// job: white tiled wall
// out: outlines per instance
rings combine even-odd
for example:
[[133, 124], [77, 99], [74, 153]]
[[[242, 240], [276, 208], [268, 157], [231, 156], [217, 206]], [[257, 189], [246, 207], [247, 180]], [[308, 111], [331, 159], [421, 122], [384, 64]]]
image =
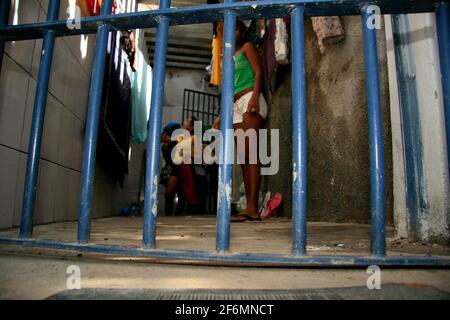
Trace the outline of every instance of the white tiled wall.
[[[92, 62], [95, 49], [95, 35], [56, 38], [45, 118], [35, 215], [35, 222], [39, 224], [57, 221], [76, 220], [78, 214], [79, 194], [84, 138], [84, 131]], [[22, 205], [23, 188], [29, 138], [39, 64], [42, 40], [7, 43], [0, 78], [0, 173], [2, 180], [0, 187], [0, 229], [19, 225]], [[97, 165], [94, 186], [93, 217], [103, 217], [118, 214], [121, 208], [127, 206], [135, 200], [140, 167], [142, 146], [133, 146], [132, 151], [132, 159], [124, 190], [109, 180], [107, 175]], [[10, 23], [27, 23], [46, 20], [48, 0], [12, 0]], [[67, 18], [68, 0], [61, 0], [60, 19]], [[16, 5], [19, 9], [15, 15]], [[87, 51], [83, 51], [87, 43]]]

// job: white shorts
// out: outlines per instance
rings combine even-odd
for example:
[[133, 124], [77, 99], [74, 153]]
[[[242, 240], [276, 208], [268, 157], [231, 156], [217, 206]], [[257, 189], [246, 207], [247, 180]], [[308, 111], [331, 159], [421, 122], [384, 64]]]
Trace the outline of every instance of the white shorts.
[[[233, 109], [233, 124], [242, 123], [243, 121], [243, 116], [247, 111], [248, 104], [252, 96], [253, 92], [254, 91], [250, 91], [242, 96], [238, 100], [234, 102]], [[264, 120], [267, 116], [268, 110], [268, 106], [262, 94], [260, 94], [259, 101], [259, 113], [262, 117]]]

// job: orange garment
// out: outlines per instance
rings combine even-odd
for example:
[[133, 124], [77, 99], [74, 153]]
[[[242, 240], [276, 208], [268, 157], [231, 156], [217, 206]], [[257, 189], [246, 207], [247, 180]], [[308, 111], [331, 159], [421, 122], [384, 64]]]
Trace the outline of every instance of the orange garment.
[[183, 194], [188, 202], [188, 203], [193, 204], [197, 204], [198, 202], [198, 198], [195, 191], [195, 185], [194, 178], [191, 165], [186, 164], [182, 163], [179, 167], [180, 171], [180, 182]]
[[101, 1], [103, 0], [86, 0], [87, 5], [89, 9], [89, 14], [92, 16], [99, 15], [100, 13], [101, 5]]
[[[102, 0], [84, 0], [87, 6], [88, 12], [89, 10], [89, 15], [94, 16], [96, 16], [100, 15], [102, 3]], [[112, 9], [112, 13], [115, 14], [116, 12], [117, 4], [115, 0], [113, 0]]]
[[210, 84], [218, 86], [221, 84], [222, 70], [223, 45], [223, 21], [217, 23], [216, 34], [213, 39], [212, 44], [212, 53], [213, 59], [212, 57], [213, 63], [212, 61], [211, 75]]
[[80, 9], [81, 13], [81, 17], [87, 17], [91, 15], [90, 12], [88, 5], [86, 1], [87, 0], [77, 0], [76, 4]]

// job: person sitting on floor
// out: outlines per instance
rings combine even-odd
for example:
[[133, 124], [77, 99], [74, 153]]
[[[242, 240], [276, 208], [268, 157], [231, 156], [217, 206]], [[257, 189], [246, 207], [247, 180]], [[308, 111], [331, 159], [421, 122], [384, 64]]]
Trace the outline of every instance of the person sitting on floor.
[[173, 201], [177, 193], [180, 201], [178, 204], [176, 212], [180, 212], [183, 208], [185, 200], [188, 204], [188, 212], [193, 213], [197, 211], [199, 201], [196, 190], [195, 184], [195, 175], [192, 165], [183, 161], [184, 156], [182, 152], [187, 142], [189, 144], [189, 148], [193, 148], [195, 136], [193, 135], [194, 123], [197, 118], [191, 117], [184, 121], [181, 128], [187, 130], [191, 136], [189, 141], [184, 141], [182, 135], [178, 137], [172, 137], [175, 130], [180, 128], [179, 124], [176, 125], [172, 122], [164, 128], [161, 138], [163, 154], [166, 164], [161, 173], [161, 181], [166, 186], [165, 197], [165, 211], [166, 215], [172, 215], [173, 207]]

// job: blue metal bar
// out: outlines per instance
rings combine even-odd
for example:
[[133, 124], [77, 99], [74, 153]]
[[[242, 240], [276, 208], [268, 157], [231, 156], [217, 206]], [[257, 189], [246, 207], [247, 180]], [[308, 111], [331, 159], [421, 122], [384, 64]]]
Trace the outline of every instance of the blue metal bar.
[[407, 197], [408, 219], [409, 230], [412, 235], [418, 235], [422, 227], [422, 221], [421, 217], [427, 211], [428, 205], [426, 200], [423, 158], [423, 149], [419, 108], [416, 79], [416, 71], [412, 46], [411, 31], [409, 25], [409, 16], [405, 14], [399, 15], [392, 15], [392, 23], [397, 73], [400, 103], [402, 130], [404, 142], [405, 164], [405, 170]]
[[[97, 137], [102, 96], [106, 58], [108, 37], [110, 27], [105, 24], [98, 26], [95, 54], [93, 64], [87, 113], [86, 128], [84, 151], [81, 180], [80, 203], [78, 225], [78, 243], [87, 243], [89, 238], [90, 230], [90, 220], [91, 216], [94, 175], [96, 155]], [[101, 15], [105, 16], [111, 14], [112, 6], [112, 0], [104, 0], [101, 9]]]
[[[231, 202], [232, 180], [232, 163], [229, 159], [233, 159], [234, 145], [234, 138], [228, 134], [233, 128], [234, 79], [235, 43], [236, 13], [231, 10], [224, 11], [224, 32], [222, 70], [222, 78], [221, 111], [220, 113], [221, 125], [220, 129], [222, 134], [220, 149], [220, 158], [218, 184], [218, 201], [216, 227], [216, 249], [219, 253], [228, 251], [230, 242], [230, 222]], [[226, 0], [226, 3], [230, 3], [235, 0]]]
[[371, 248], [373, 256], [384, 256], [386, 252], [385, 227], [385, 212], [384, 189], [384, 160], [383, 137], [381, 111], [379, 76], [376, 35], [376, 29], [366, 22], [371, 18], [371, 13], [363, 9], [361, 18], [363, 31], [364, 45], [364, 52], [366, 72], [366, 86], [368, 102], [369, 136], [370, 160], [370, 165], [371, 207]]
[[[160, 151], [160, 140], [162, 116], [164, 97], [165, 72], [166, 56], [169, 26], [169, 19], [164, 16], [160, 16], [157, 28], [155, 53], [154, 58], [154, 65], [150, 114], [150, 120], [148, 140], [147, 160], [144, 213], [143, 240], [143, 247], [152, 249], [155, 247], [158, 197], [158, 182]], [[160, 9], [165, 9], [170, 7], [170, 0], [160, 0]]]
[[306, 99], [305, 62], [304, 39], [304, 10], [302, 6], [297, 6], [292, 12], [291, 24], [292, 50], [292, 84], [293, 150], [293, 178], [292, 231], [293, 254], [298, 255], [306, 255], [307, 229], [307, 147]]
[[136, 247], [113, 245], [84, 245], [61, 241], [47, 240], [4, 238], [0, 238], [0, 244], [9, 245], [16, 245], [32, 247], [75, 251], [99, 254], [108, 254], [133, 257], [146, 257], [163, 261], [200, 262], [207, 265], [226, 265], [253, 266], [255, 265], [291, 267], [329, 267], [333, 268], [340, 267], [366, 267], [372, 265], [377, 265], [387, 267], [393, 266], [394, 267], [402, 266], [407, 267], [433, 267], [450, 268], [450, 256], [416, 256], [412, 255], [396, 256], [361, 256], [341, 255], [319, 256], [303, 256], [276, 254], [240, 253], [234, 253], [224, 254], [213, 252], [189, 250], [163, 250], [157, 249], [149, 250]]
[[444, 104], [446, 128], [448, 162], [449, 174], [450, 172], [450, 9], [448, 1], [443, 1], [438, 5], [436, 13], [437, 33], [439, 43], [440, 61], [442, 80], [442, 84], [444, 99]]
[[[223, 263], [301, 266], [365, 266], [374, 264], [386, 266], [450, 266], [450, 257], [404, 256], [386, 256], [384, 209], [384, 166], [379, 79], [375, 30], [368, 27], [366, 23], [370, 13], [362, 12], [368, 100], [370, 156], [371, 160], [372, 256], [306, 256], [306, 100], [304, 58], [304, 15], [345, 15], [357, 13], [366, 0], [280, 0], [234, 3], [230, 0], [223, 4], [169, 9], [170, 0], [161, 0], [160, 10], [114, 16], [109, 16], [112, 0], [103, 0], [102, 16], [83, 19], [82, 29], [71, 31], [67, 29], [65, 21], [56, 21], [59, 8], [59, 0], [49, 0], [48, 22], [16, 26], [0, 27], [0, 37], [7, 41], [44, 38], [30, 138], [30, 146], [24, 195], [24, 201], [20, 235], [18, 239], [0, 238], [2, 244], [31, 246], [36, 247], [179, 260], [192, 260], [210, 263]], [[217, 225], [216, 252], [164, 250], [154, 250], [156, 223], [158, 167], [159, 163], [159, 141], [164, 93], [165, 58], [169, 25], [218, 21], [225, 17], [224, 55], [223, 59], [222, 132], [232, 128], [232, 115], [235, 43], [234, 32], [236, 17], [243, 19], [281, 17], [288, 16], [292, 10], [293, 70], [294, 184], [293, 254], [288, 255], [239, 253], [228, 253], [230, 234], [231, 165], [227, 164], [233, 153], [233, 138], [224, 133], [221, 148], [221, 159], [226, 162], [220, 165], [219, 182], [219, 203]], [[147, 165], [146, 196], [143, 238], [143, 248], [118, 246], [86, 245], [89, 235], [96, 144], [108, 32], [111, 27], [119, 29], [152, 27], [156, 25], [158, 29], [155, 59], [155, 76], [153, 91]], [[78, 243], [28, 239], [31, 235], [40, 149], [52, 56], [55, 36], [98, 32], [89, 99], [85, 149], [82, 175]], [[448, 1], [425, 0], [412, 4], [410, 0], [376, 1], [383, 13], [431, 12], [435, 3], [440, 3], [436, 12], [440, 45], [446, 111], [448, 110], [449, 22]], [[0, 6], [0, 19], [5, 13], [4, 0]]]
[[[12, 41], [42, 38], [45, 31], [50, 28], [56, 32], [56, 36], [64, 36], [84, 34], [97, 32], [98, 26], [104, 24], [110, 25], [114, 29], [122, 30], [140, 28], [155, 28], [158, 22], [157, 18], [163, 15], [169, 18], [170, 25], [182, 25], [215, 22], [223, 20], [223, 13], [228, 10], [233, 10], [241, 20], [266, 18], [289, 17], [292, 9], [299, 4], [304, 5], [304, 16], [319, 16], [336, 15], [340, 16], [360, 14], [360, 9], [368, 0], [264, 0], [256, 3], [252, 1], [246, 2], [228, 2], [222, 4], [172, 8], [123, 14], [107, 17], [90, 17], [81, 19], [82, 29], [68, 29], [64, 20], [52, 23], [45, 22], [28, 24], [0, 29], [0, 35], [4, 35], [7, 41]], [[403, 0], [378, 0], [376, 3], [384, 14], [416, 13], [425, 12], [435, 12], [434, 5], [440, 0], [423, 0], [419, 1]]]
[[[11, 2], [10, 0], [4, 0], [0, 2], [0, 28], [3, 28], [8, 25], [9, 14], [10, 10]], [[0, 36], [0, 73], [2, 69], [2, 64], [5, 45], [5, 41], [3, 36]]]
[[[52, 62], [55, 37], [54, 31], [49, 30], [45, 32], [41, 54], [40, 66], [36, 88], [33, 114], [30, 135], [23, 197], [20, 231], [20, 238], [29, 238], [32, 234], [37, 184], [43, 129], [49, 82], [50, 73]], [[60, 4], [60, 0], [49, 0], [47, 18], [50, 22], [58, 19]]]

